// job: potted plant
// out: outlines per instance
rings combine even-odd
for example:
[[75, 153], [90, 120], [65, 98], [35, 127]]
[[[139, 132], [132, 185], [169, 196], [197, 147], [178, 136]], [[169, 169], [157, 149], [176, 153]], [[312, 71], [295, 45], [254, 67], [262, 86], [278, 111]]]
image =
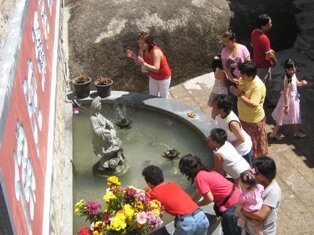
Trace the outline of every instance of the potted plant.
[[72, 82], [77, 99], [78, 98], [85, 98], [89, 96], [90, 92], [90, 86], [91, 78], [85, 74], [81, 74], [73, 79], [72, 78]]
[[106, 76], [101, 76], [101, 77], [97, 79], [94, 83], [95, 86], [97, 90], [98, 95], [102, 98], [104, 98], [110, 96], [111, 92], [111, 88], [113, 83], [113, 81]]

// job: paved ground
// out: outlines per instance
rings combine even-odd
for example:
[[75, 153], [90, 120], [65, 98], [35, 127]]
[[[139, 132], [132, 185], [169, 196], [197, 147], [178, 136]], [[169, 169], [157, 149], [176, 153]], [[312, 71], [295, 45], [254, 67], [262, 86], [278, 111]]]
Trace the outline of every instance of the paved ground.
[[[272, 93], [278, 98], [282, 85], [283, 61], [288, 58], [294, 58], [299, 64], [297, 75], [298, 79], [306, 79], [310, 85], [299, 89], [301, 96], [301, 105], [303, 125], [303, 129], [309, 136], [304, 139], [297, 139], [292, 136], [292, 131], [290, 127], [283, 127], [281, 132], [286, 137], [281, 141], [269, 141], [269, 148], [270, 150], [269, 155], [274, 158], [277, 164], [278, 171], [277, 178], [283, 192], [281, 205], [278, 222], [277, 234], [283, 234], [287, 235], [298, 234], [314, 234], [314, 205], [311, 201], [314, 196], [314, 127], [313, 123], [314, 117], [314, 62], [302, 53], [294, 49], [290, 49], [277, 53], [279, 63], [273, 70], [273, 88]], [[207, 105], [207, 100], [213, 85], [214, 78], [212, 74], [207, 74], [202, 76], [195, 78], [173, 87], [170, 90], [171, 98], [199, 109], [210, 116], [211, 112]], [[273, 126], [273, 120], [269, 117], [273, 108], [266, 108], [267, 117], [267, 131], [270, 132]]]

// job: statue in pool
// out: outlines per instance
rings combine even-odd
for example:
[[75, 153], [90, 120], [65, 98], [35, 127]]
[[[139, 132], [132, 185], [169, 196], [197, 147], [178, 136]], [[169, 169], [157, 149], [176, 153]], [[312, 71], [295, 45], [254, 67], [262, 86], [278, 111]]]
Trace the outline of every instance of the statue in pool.
[[93, 140], [92, 140], [94, 152], [100, 160], [94, 165], [93, 170], [102, 175], [116, 174], [117, 175], [124, 173], [126, 171], [127, 167], [126, 161], [121, 146], [121, 142], [116, 135], [116, 131], [112, 122], [104, 117], [100, 112], [102, 107], [101, 104], [101, 98], [98, 96], [92, 101], [91, 106], [91, 116], [90, 118], [92, 126]]

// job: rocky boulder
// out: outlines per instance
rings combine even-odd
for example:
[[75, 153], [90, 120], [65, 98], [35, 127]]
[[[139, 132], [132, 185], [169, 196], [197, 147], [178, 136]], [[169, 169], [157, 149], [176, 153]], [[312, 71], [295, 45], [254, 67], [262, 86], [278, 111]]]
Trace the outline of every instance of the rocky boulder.
[[[70, 18], [68, 23], [69, 37], [69, 54], [71, 78], [80, 73], [85, 72], [94, 79], [105, 74], [114, 80], [114, 89], [141, 92], [148, 92], [148, 80], [146, 74], [141, 73], [140, 68], [125, 56], [125, 49], [130, 48], [137, 51], [137, 36], [140, 31], [148, 31], [155, 37], [157, 42], [166, 54], [173, 73], [172, 85], [182, 82], [190, 78], [209, 72], [212, 56], [220, 52], [222, 47], [221, 34], [227, 29], [231, 28], [238, 34], [238, 41], [249, 47], [249, 39], [250, 31], [254, 28], [257, 15], [266, 12], [274, 18], [274, 29], [271, 33], [275, 33], [277, 41], [271, 37], [276, 47], [281, 48], [293, 45], [297, 33], [295, 29], [294, 11], [292, 0], [264, 1], [257, 0], [243, 1], [233, 0], [229, 1], [215, 0], [176, 0], [162, 1], [152, 0], [148, 1], [142, 0], [66, 0], [66, 5], [70, 10]], [[285, 41], [281, 40], [284, 35]]]

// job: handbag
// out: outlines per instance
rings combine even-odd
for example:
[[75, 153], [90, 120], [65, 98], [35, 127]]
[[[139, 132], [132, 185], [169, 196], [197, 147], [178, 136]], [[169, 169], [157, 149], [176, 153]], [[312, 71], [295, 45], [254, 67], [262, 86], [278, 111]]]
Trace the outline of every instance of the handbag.
[[225, 205], [225, 204], [230, 198], [235, 190], [235, 185], [233, 185], [233, 187], [231, 191], [224, 200], [222, 204], [219, 206], [218, 207], [216, 203], [215, 203], [213, 208], [215, 212], [216, 216], [216, 217], [220, 217], [224, 214], [220, 211], [220, 207]]

